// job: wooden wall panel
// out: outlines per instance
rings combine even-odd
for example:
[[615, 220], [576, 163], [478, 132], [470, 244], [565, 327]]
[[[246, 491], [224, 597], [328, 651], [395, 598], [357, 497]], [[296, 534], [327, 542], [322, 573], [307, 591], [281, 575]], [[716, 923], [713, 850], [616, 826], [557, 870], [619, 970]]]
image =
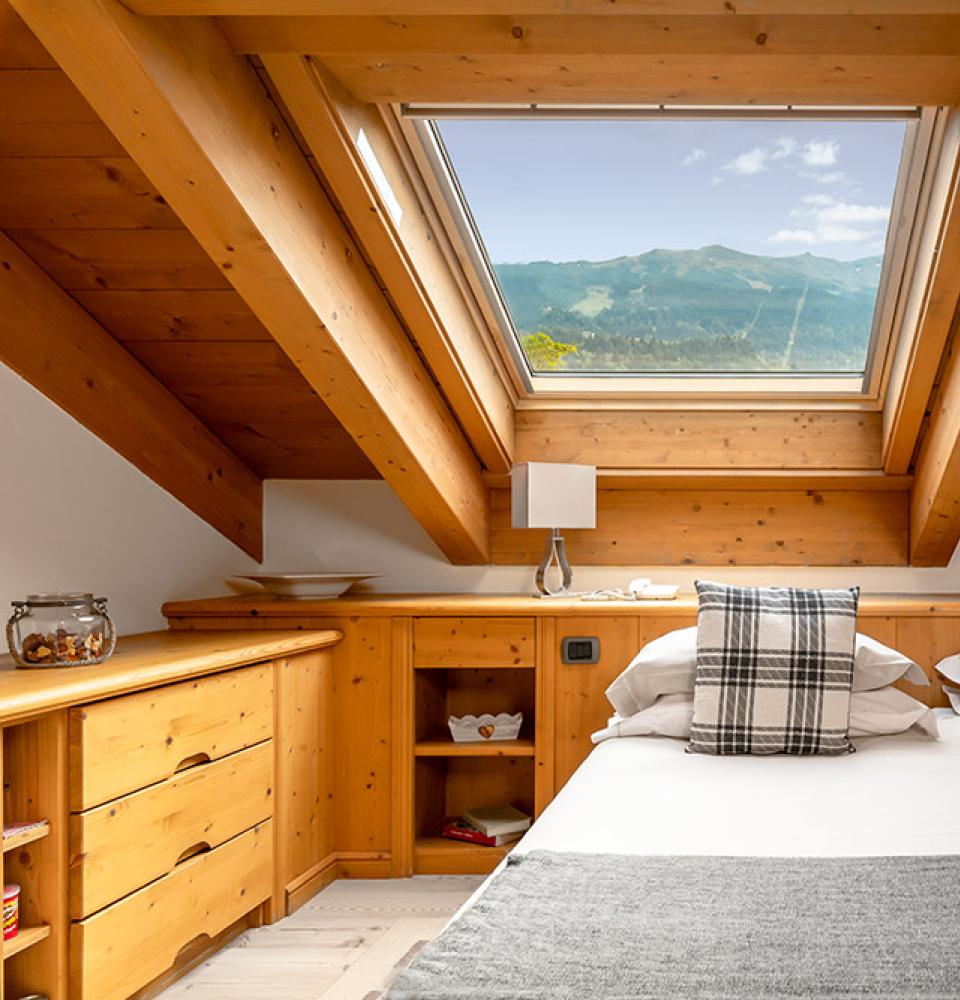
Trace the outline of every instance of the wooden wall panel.
[[[907, 492], [841, 491], [599, 490], [596, 530], [564, 531], [571, 562], [592, 565], [824, 565], [828, 566], [907, 565], [908, 499]], [[544, 530], [511, 530], [509, 492], [495, 489], [492, 493], [491, 557], [494, 564], [537, 565], [543, 549]]]
[[[604, 726], [612, 711], [603, 693], [647, 639], [640, 637], [637, 618], [619, 618], [599, 617], [570, 620], [556, 619], [555, 648], [547, 653], [556, 664], [556, 732], [555, 791], [563, 786], [591, 749], [590, 734]], [[574, 665], [561, 663], [560, 644], [565, 636], [598, 637], [600, 644], [600, 662], [594, 665]], [[656, 634], [675, 626], [661, 624], [659, 619], [654, 622], [641, 621], [644, 636], [652, 630]]]
[[881, 414], [855, 411], [710, 411], [571, 409], [518, 411], [516, 429], [516, 461], [581, 462], [609, 469], [815, 469], [848, 470], [881, 468]]

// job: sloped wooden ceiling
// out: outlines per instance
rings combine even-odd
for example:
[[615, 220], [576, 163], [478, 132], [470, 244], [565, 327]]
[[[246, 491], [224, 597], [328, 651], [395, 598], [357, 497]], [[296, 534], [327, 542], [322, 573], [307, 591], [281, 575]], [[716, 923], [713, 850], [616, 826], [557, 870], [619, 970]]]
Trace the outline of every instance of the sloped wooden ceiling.
[[[781, 0], [631, 2], [628, 16], [605, 0], [533, 0], [450, 3], [424, 0], [13, 0], [125, 146], [121, 148], [29, 33], [0, 31], [0, 157], [0, 226], [30, 258], [205, 425], [257, 477], [353, 478], [383, 474], [451, 560], [530, 564], [539, 556], [541, 534], [510, 529], [505, 475], [513, 460], [582, 461], [600, 466], [599, 528], [568, 537], [574, 560], [601, 564], [896, 565], [944, 563], [960, 533], [960, 451], [952, 414], [960, 385], [960, 366], [945, 366], [913, 482], [911, 455], [958, 294], [948, 265], [936, 277], [921, 377], [909, 377], [911, 420], [902, 420], [895, 454], [879, 409], [679, 410], [516, 401], [491, 356], [475, 308], [437, 254], [438, 231], [373, 100], [655, 100], [947, 103], [960, 99], [960, 1], [864, 0], [850, 16], [837, 16], [837, 4]], [[403, 225], [391, 225], [355, 147], [362, 128], [404, 205]], [[959, 242], [955, 215], [941, 247]]]
[[379, 478], [377, 471], [160, 195], [6, 2], [0, 3], [0, 229], [163, 384], [260, 478]]

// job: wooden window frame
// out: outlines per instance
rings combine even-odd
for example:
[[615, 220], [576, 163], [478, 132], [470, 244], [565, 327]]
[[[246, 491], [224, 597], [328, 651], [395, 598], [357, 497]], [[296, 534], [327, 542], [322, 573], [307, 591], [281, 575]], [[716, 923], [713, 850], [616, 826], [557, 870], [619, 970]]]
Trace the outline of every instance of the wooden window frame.
[[[943, 155], [944, 127], [948, 109], [937, 107], [909, 108], [766, 107], [685, 108], [660, 106], [616, 107], [392, 105], [413, 154], [415, 162], [486, 321], [492, 339], [503, 360], [521, 408], [551, 407], [580, 401], [603, 406], [738, 406], [744, 403], [772, 408], [801, 406], [881, 410], [891, 376], [892, 362], [902, 341], [917, 334], [903, 314], [911, 283], [919, 278], [913, 267], [924, 229], [941, 221], [928, 219], [929, 197], [926, 187], [930, 164]], [[468, 208], [430, 123], [438, 116], [463, 118], [518, 117], [662, 118], [859, 119], [874, 117], [909, 119], [892, 205], [868, 356], [864, 375], [797, 375], [668, 373], [648, 375], [536, 375], [530, 371]]]

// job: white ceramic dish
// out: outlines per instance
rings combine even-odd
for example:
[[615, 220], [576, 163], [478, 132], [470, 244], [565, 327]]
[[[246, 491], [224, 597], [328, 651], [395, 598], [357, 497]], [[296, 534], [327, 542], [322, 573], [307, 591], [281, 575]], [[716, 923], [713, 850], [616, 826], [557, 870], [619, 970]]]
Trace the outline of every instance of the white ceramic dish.
[[230, 578], [232, 580], [251, 581], [273, 596], [296, 599], [332, 599], [342, 595], [359, 581], [376, 578], [383, 574], [372, 573], [279, 573], [277, 574], [246, 574]]

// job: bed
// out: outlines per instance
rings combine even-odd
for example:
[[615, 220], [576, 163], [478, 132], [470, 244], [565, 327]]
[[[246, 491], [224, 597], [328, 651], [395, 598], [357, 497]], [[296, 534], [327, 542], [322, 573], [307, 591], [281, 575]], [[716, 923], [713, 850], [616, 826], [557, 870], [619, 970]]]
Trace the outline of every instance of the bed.
[[649, 737], [617, 739], [598, 745], [515, 849], [440, 935], [398, 979], [388, 995], [391, 1000], [437, 1000], [466, 997], [485, 1000], [555, 997], [693, 997], [704, 998], [815, 997], [960, 998], [960, 950], [953, 944], [960, 921], [957, 889], [960, 884], [960, 718], [947, 710], [940, 713], [941, 742], [933, 742], [921, 731], [856, 740], [856, 754], [840, 757], [715, 757], [686, 754], [684, 741]]

